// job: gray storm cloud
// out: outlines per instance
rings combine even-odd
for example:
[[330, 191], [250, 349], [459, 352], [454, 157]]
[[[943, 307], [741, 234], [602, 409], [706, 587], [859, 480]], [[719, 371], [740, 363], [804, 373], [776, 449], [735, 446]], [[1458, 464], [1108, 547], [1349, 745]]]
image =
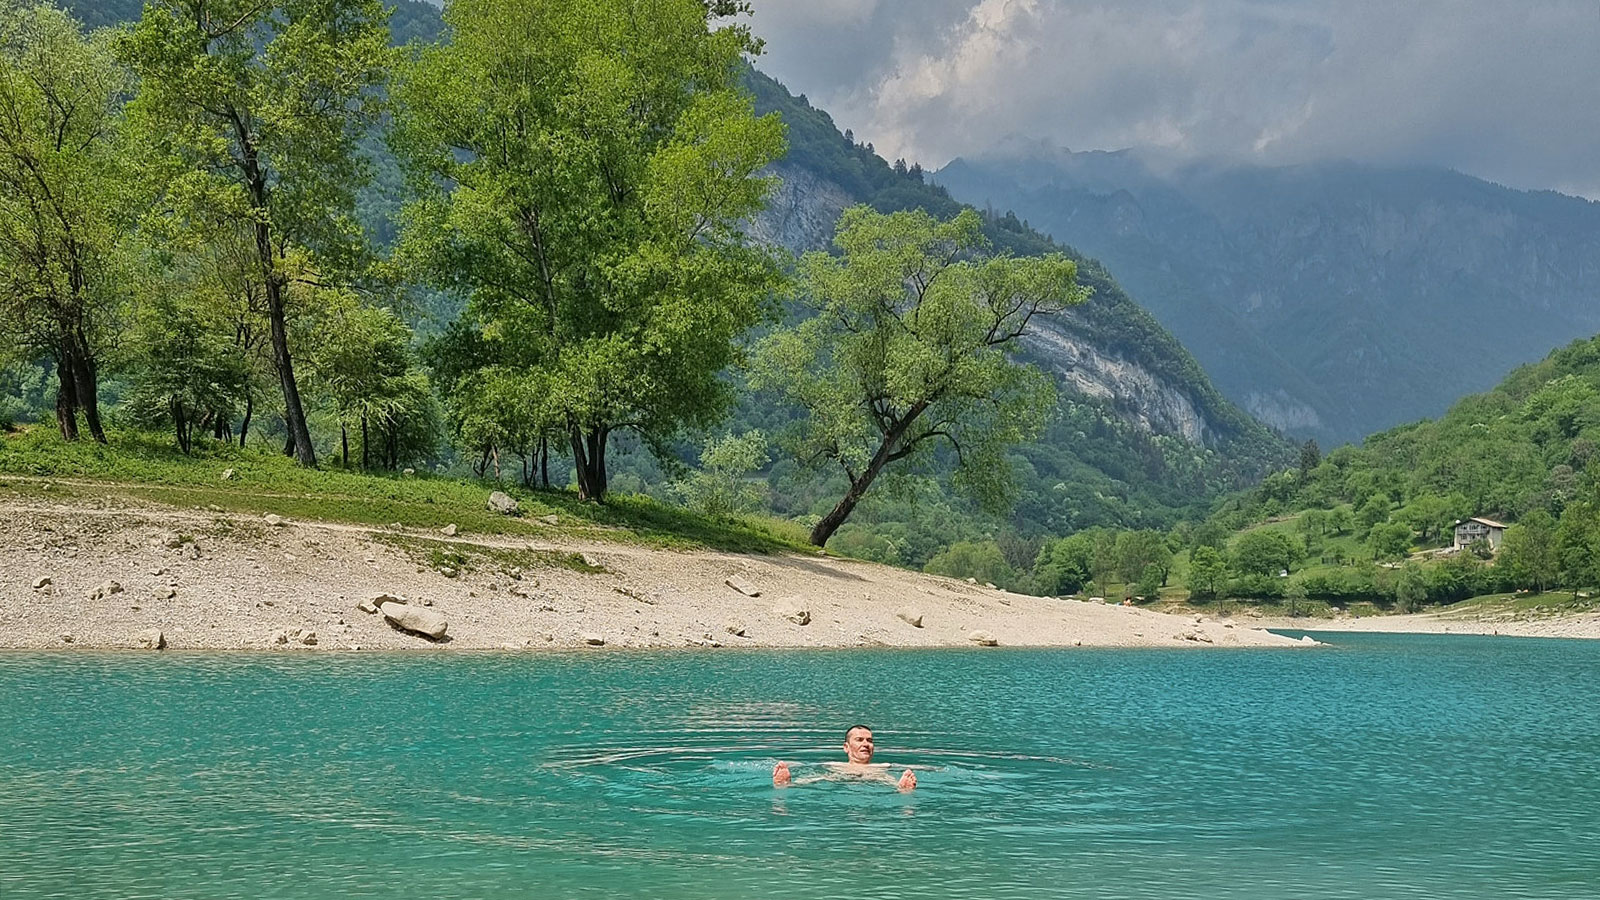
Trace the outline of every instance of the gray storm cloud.
[[889, 158], [902, 156], [936, 167], [956, 156], [980, 154], [1013, 134], [1075, 149], [1149, 148], [1179, 157], [1224, 157], [1273, 164], [1342, 157], [1375, 163], [1437, 163], [1518, 187], [1549, 188], [1600, 198], [1600, 1], [1586, 0], [1408, 0], [1402, 3], [1341, 0], [1151, 0], [1121, 3], [1033, 0], [756, 0], [755, 28], [769, 43], [759, 66], [825, 108]]

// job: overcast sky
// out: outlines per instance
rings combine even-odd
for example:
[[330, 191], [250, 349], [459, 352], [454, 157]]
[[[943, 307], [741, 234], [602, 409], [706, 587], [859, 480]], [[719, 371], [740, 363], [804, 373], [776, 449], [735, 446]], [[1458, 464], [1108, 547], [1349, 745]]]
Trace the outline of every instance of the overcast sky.
[[1182, 157], [1226, 156], [1267, 163], [1289, 163], [1329, 158], [1440, 164], [1515, 187], [1555, 189], [1600, 200], [1600, 0], [874, 0], [754, 0], [756, 30], [768, 43], [757, 66], [809, 98], [887, 158], [902, 157], [935, 169], [957, 155], [974, 155], [1010, 136], [1025, 136], [1075, 150], [1156, 147]]

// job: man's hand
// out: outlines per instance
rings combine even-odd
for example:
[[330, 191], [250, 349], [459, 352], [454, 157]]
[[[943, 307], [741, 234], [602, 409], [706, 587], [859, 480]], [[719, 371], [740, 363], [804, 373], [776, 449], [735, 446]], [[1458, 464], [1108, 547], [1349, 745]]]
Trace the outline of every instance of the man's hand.
[[898, 789], [902, 792], [908, 792], [915, 789], [917, 784], [915, 773], [908, 769], [904, 771], [897, 783]]
[[792, 780], [792, 776], [787, 763], [779, 761], [775, 766], [773, 772], [773, 786], [780, 788], [789, 786]]

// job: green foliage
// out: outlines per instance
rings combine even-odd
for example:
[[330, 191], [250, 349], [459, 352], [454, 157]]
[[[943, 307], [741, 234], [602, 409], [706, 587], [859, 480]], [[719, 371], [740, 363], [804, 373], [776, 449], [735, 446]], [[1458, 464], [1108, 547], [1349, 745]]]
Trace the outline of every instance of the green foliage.
[[1189, 554], [1188, 582], [1192, 597], [1205, 600], [1219, 599], [1227, 583], [1228, 569], [1227, 560], [1222, 551], [1205, 543], [1192, 547]]
[[1386, 560], [1398, 559], [1406, 555], [1410, 548], [1412, 537], [1412, 530], [1402, 523], [1381, 523], [1373, 527], [1369, 533], [1368, 546], [1371, 550], [1375, 559]]
[[132, 342], [134, 389], [126, 399], [126, 411], [132, 422], [141, 427], [171, 427], [180, 451], [190, 453], [196, 429], [209, 430], [218, 438], [231, 437], [231, 423], [248, 389], [250, 375], [246, 362], [226, 332], [209, 314], [211, 310], [199, 303], [170, 294], [161, 294], [148, 298], [138, 306]]
[[1000, 548], [993, 540], [955, 543], [929, 560], [924, 569], [927, 573], [965, 579], [972, 579], [979, 583], [989, 583], [1004, 587], [1011, 587], [1016, 579], [1016, 575]]
[[783, 152], [782, 123], [774, 116], [757, 118], [736, 82], [739, 60], [759, 47], [743, 24], [713, 25], [708, 7], [696, 0], [652, 0], [648, 3], [460, 0], [446, 11], [451, 43], [420, 49], [401, 67], [394, 137], [420, 195], [408, 208], [401, 257], [432, 285], [464, 292], [495, 363], [528, 380], [523, 396], [538, 396], [545, 407], [524, 416], [536, 426], [555, 421], [567, 432], [583, 495], [598, 500], [606, 491], [606, 450], [612, 430], [634, 428], [654, 449], [685, 427], [704, 427], [726, 410], [730, 397], [718, 373], [735, 360], [734, 339], [758, 320], [781, 275], [769, 252], [744, 240], [740, 225], [759, 209], [771, 183], [757, 173]]
[[1280, 572], [1290, 570], [1304, 555], [1304, 547], [1295, 537], [1281, 530], [1258, 530], [1243, 534], [1234, 543], [1231, 551], [1230, 566], [1232, 570], [1242, 575], [1277, 576]]
[[1561, 560], [1557, 543], [1556, 522], [1546, 510], [1533, 510], [1518, 523], [1509, 526], [1504, 535], [1498, 565], [1508, 583], [1520, 588], [1532, 588], [1542, 593], [1547, 586], [1555, 583], [1560, 574]]
[[1422, 568], [1415, 563], [1408, 563], [1401, 570], [1395, 586], [1396, 600], [1401, 611], [1411, 613], [1419, 611], [1428, 598], [1428, 580]]
[[836, 463], [851, 481], [844, 499], [814, 530], [814, 543], [824, 544], [889, 464], [906, 460], [909, 467], [931, 462], [935, 446], [949, 447], [958, 459], [953, 484], [988, 507], [1001, 507], [1010, 500], [1013, 483], [1004, 451], [1011, 445], [1036, 435], [1054, 398], [1051, 384], [1038, 370], [1011, 360], [1014, 344], [1034, 319], [1082, 302], [1087, 294], [1074, 283], [1076, 265], [1059, 255], [1028, 259], [987, 255], [977, 214], [969, 210], [944, 223], [922, 211], [883, 214], [856, 206], [841, 217], [836, 240], [843, 257], [811, 252], [800, 262], [805, 301], [814, 315], [765, 339], [757, 349], [755, 385], [799, 406], [806, 413], [790, 434], [790, 447], [799, 459]]
[[741, 435], [728, 435], [713, 439], [705, 445], [700, 457], [700, 467], [689, 475], [678, 487], [678, 494], [690, 508], [708, 516], [726, 516], [750, 512], [757, 508], [764, 498], [764, 484], [751, 480], [750, 475], [768, 462], [769, 454], [765, 435], [757, 431], [748, 431]]
[[48, 354], [60, 375], [56, 414], [64, 437], [76, 438], [79, 408], [93, 437], [105, 441], [98, 413], [98, 368], [115, 336], [124, 286], [139, 256], [131, 227], [142, 201], [129, 160], [130, 143], [119, 117], [122, 98], [129, 85], [127, 75], [114, 61], [108, 33], [85, 36], [76, 22], [52, 6], [16, 0], [0, 0], [0, 352], [31, 359]]
[[1094, 552], [1093, 536], [1084, 532], [1067, 537], [1045, 542], [1033, 566], [1033, 591], [1045, 595], [1059, 595], [1075, 593], [1085, 588], [1093, 574]]

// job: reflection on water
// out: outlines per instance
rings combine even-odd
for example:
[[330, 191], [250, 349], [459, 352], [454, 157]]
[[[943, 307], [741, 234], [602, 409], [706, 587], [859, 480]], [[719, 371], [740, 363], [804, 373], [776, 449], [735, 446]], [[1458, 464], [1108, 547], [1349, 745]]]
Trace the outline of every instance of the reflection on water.
[[[323, 898], [775, 897], [984, 898], [1584, 898], [1600, 897], [1600, 705], [1590, 700], [1600, 665], [1600, 643], [1362, 635], [1320, 652], [901, 652], [585, 655], [542, 657], [0, 656], [0, 897]], [[780, 758], [801, 778], [842, 757], [844, 727], [859, 721], [875, 727], [879, 761], [918, 770], [919, 789], [903, 795], [887, 784], [820, 781], [775, 791], [769, 779]]]

